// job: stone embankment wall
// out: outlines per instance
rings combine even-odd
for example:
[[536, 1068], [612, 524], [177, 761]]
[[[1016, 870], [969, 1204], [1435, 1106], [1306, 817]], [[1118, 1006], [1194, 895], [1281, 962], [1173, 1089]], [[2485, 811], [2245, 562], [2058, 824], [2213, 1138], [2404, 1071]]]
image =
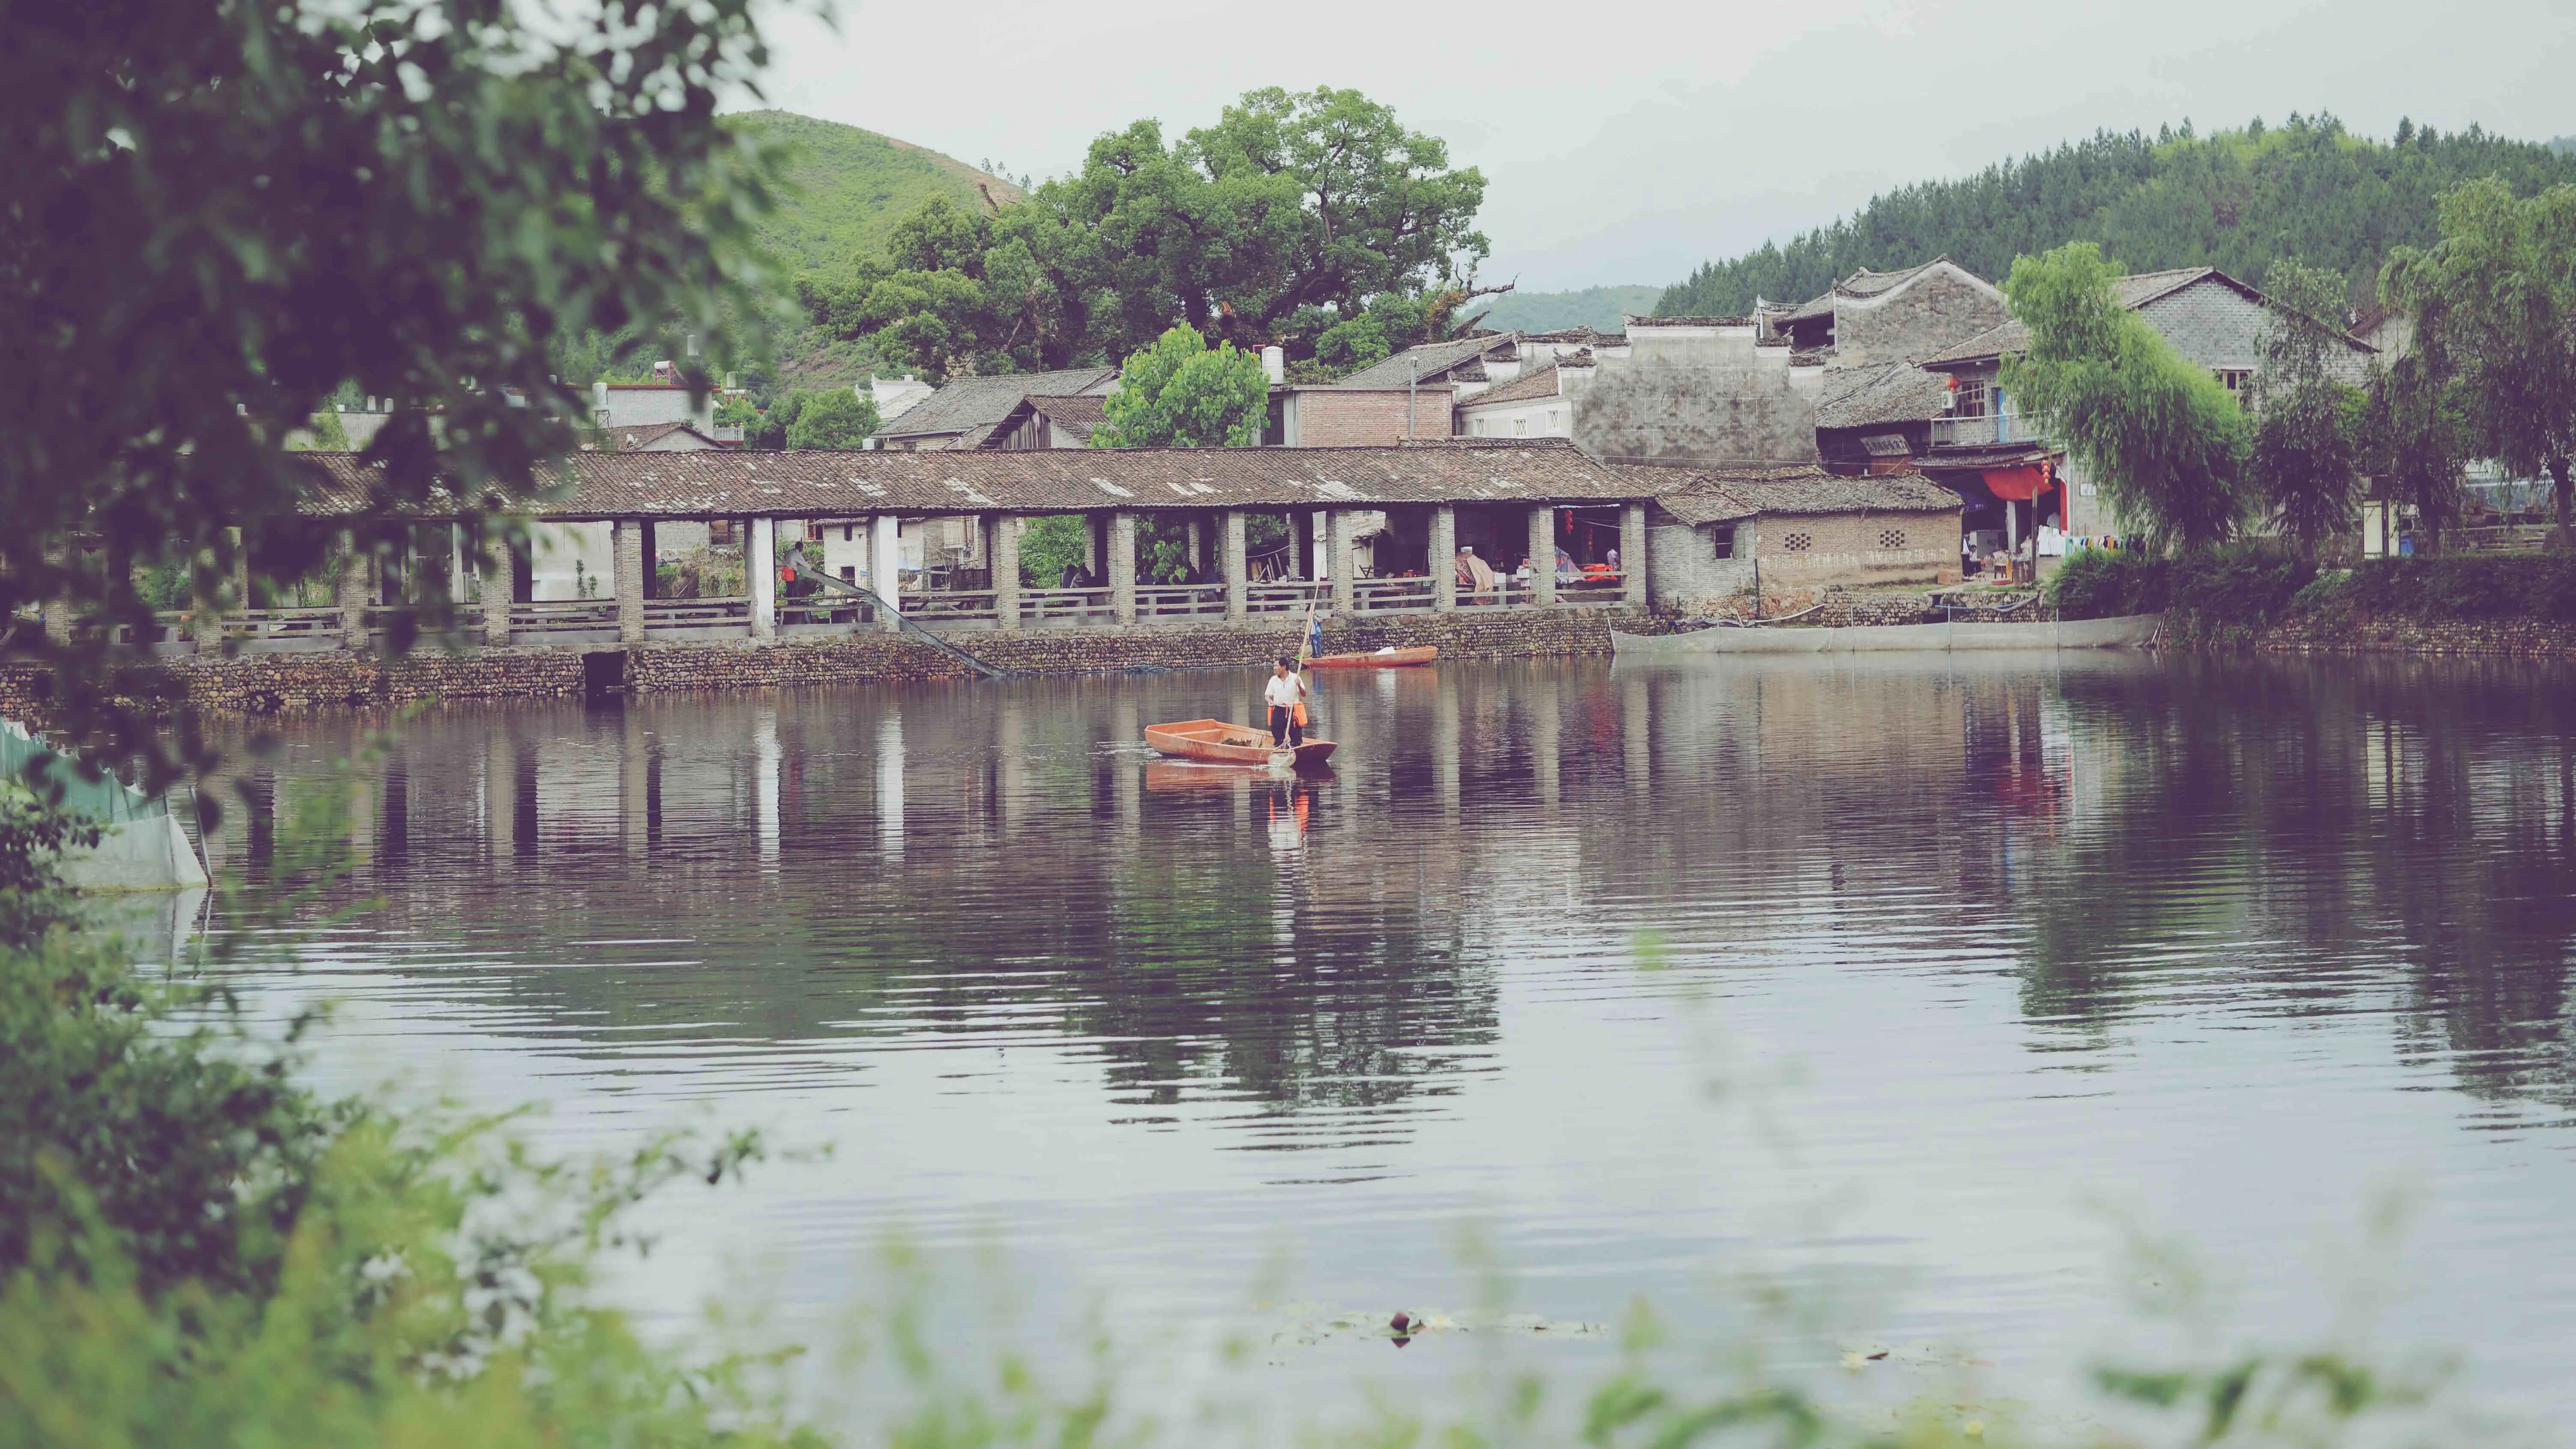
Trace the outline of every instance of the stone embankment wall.
[[2430, 619], [2402, 616], [2381, 617], [2305, 615], [2278, 622], [2253, 635], [2250, 642], [2259, 652], [2332, 655], [2395, 653], [2433, 656], [2576, 659], [2576, 623], [2530, 618], [2470, 619]]
[[[1837, 627], [1915, 624], [1940, 621], [2023, 622], [2047, 617], [2036, 593], [2015, 594], [2005, 607], [1960, 608], [1946, 613], [1936, 605], [1933, 591], [1859, 591], [1836, 588], [1766, 589], [1761, 597], [1761, 617], [1774, 621], [1812, 608], [1816, 611], [1797, 619], [1796, 624]], [[1712, 607], [1700, 617], [1752, 620], [1754, 598], [1745, 594], [1709, 601]]]
[[[184, 699], [210, 714], [265, 715], [393, 707], [428, 699], [581, 697], [590, 683], [586, 659], [620, 651], [570, 648], [420, 654], [397, 659], [338, 653], [169, 659], [160, 666], [161, 689], [136, 702], [166, 712]], [[968, 670], [932, 649], [889, 634], [772, 643], [672, 645], [627, 651], [620, 671], [627, 689], [640, 693], [668, 693], [967, 678]], [[1251, 629], [1200, 628], [961, 637], [960, 644], [996, 666], [1035, 673], [1068, 674], [1136, 669], [1254, 668], [1296, 648], [1303, 617], [1282, 616]], [[1555, 657], [1609, 653], [1611, 625], [1637, 630], [1646, 620], [1639, 612], [1608, 609], [1470, 611], [1444, 615], [1412, 614], [1324, 622], [1324, 650], [1338, 652], [1433, 644], [1452, 659]], [[43, 724], [48, 716], [42, 672], [24, 665], [0, 665], [0, 717]]]

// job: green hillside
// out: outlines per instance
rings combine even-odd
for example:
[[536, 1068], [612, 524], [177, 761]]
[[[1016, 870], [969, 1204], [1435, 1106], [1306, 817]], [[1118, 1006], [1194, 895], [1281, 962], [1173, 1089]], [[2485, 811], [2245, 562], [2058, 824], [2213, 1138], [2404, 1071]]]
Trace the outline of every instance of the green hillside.
[[2353, 136], [2329, 116], [2302, 120], [2294, 113], [2289, 124], [2195, 136], [2189, 127], [2156, 135], [2104, 133], [2050, 152], [2003, 163], [1961, 180], [1917, 184], [1876, 198], [1852, 217], [1731, 260], [1710, 262], [1664, 292], [1656, 310], [1663, 315], [1742, 315], [1757, 299], [1803, 302], [1858, 268], [1896, 269], [1946, 254], [1978, 274], [2001, 281], [2015, 257], [2080, 239], [2099, 242], [2107, 254], [2135, 271], [2208, 264], [2257, 284], [2271, 260], [2285, 255], [2344, 273], [2358, 302], [2369, 299], [2380, 262], [2391, 247], [2434, 240], [2436, 199], [2463, 179], [2497, 173], [2523, 195], [2558, 182], [2576, 182], [2576, 155], [2471, 129], [2446, 135], [2402, 123], [2393, 142]]
[[1568, 292], [1513, 292], [1479, 302], [1491, 302], [1482, 325], [1498, 330], [1547, 332], [1587, 325], [1604, 332], [1618, 332], [1623, 326], [1623, 314], [1647, 315], [1653, 312], [1664, 288], [1644, 285], [1636, 286], [1599, 286]]
[[792, 145], [794, 156], [787, 173], [789, 187], [779, 210], [760, 227], [761, 242], [788, 266], [800, 269], [844, 264], [860, 252], [878, 250], [896, 221], [936, 194], [977, 210], [985, 205], [977, 187], [989, 187], [996, 201], [1006, 204], [1021, 197], [1018, 186], [939, 153], [853, 126], [767, 109], [732, 117], [733, 124]]

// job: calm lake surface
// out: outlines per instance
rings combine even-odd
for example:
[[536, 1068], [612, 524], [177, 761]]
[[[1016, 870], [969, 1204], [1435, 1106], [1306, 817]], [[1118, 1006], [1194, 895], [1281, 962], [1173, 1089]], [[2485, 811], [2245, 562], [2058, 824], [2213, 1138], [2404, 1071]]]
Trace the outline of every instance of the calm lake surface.
[[[1093, 1313], [1130, 1343], [1285, 1327], [1259, 1374], [1290, 1384], [1433, 1373], [1439, 1354], [1299, 1338], [1313, 1315], [1467, 1304], [1495, 1276], [1515, 1307], [1565, 1323], [1616, 1320], [1642, 1294], [1686, 1321], [1718, 1321], [1726, 1274], [1787, 1271], [1838, 1297], [1826, 1328], [1852, 1341], [1967, 1344], [2011, 1381], [2052, 1379], [2129, 1336], [2122, 1222], [2189, 1239], [2221, 1286], [2233, 1331], [2280, 1338], [2316, 1329], [2359, 1278], [2390, 1295], [2386, 1339], [2461, 1349], [2482, 1392], [2522, 1407], [2576, 1411], [2576, 1260], [2570, 948], [2576, 937], [2576, 677], [2527, 665], [2146, 661], [2070, 656], [2030, 660], [1474, 665], [1321, 678], [1316, 732], [1341, 743], [1333, 777], [1289, 784], [1160, 762], [1140, 745], [1144, 722], [1253, 715], [1259, 676], [1199, 673], [672, 701], [433, 710], [385, 731], [347, 720], [284, 725], [243, 776], [276, 809], [348, 791], [357, 864], [294, 944], [252, 938], [241, 970], [264, 1016], [338, 1001], [311, 1068], [325, 1086], [544, 1108], [526, 1129], [549, 1148], [616, 1152], [670, 1126], [750, 1127], [830, 1157], [770, 1163], [739, 1190], [678, 1190], [649, 1214], [662, 1246], [612, 1290], [667, 1326], [713, 1295], [756, 1300], [778, 1334], [827, 1338], [878, 1279], [876, 1247], [898, 1229], [944, 1274], [999, 1260], [1034, 1331]], [[272, 826], [237, 811], [217, 855], [257, 883], [278, 870]], [[2355, 1248], [2370, 1205], [2396, 1192], [2416, 1211], [2399, 1254]], [[324, 924], [324, 908], [372, 896], [375, 910]]]

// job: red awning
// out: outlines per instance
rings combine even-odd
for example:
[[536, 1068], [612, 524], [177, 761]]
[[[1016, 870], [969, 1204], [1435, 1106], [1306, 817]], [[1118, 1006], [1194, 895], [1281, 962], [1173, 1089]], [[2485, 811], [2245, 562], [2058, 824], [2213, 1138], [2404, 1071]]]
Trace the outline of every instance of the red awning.
[[1982, 478], [1989, 490], [2000, 500], [2017, 501], [2034, 500], [2053, 486], [2049, 470], [2043, 466], [2023, 466], [1983, 471]]

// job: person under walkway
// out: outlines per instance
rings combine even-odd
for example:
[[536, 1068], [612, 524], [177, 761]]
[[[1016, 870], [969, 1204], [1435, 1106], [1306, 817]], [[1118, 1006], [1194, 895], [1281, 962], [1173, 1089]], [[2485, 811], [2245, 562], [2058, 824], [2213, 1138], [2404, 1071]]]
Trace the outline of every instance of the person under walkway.
[[1276, 661], [1273, 677], [1266, 683], [1264, 696], [1268, 709], [1268, 723], [1274, 748], [1295, 748], [1303, 744], [1303, 727], [1299, 707], [1307, 694], [1307, 688], [1291, 657], [1283, 656]]

